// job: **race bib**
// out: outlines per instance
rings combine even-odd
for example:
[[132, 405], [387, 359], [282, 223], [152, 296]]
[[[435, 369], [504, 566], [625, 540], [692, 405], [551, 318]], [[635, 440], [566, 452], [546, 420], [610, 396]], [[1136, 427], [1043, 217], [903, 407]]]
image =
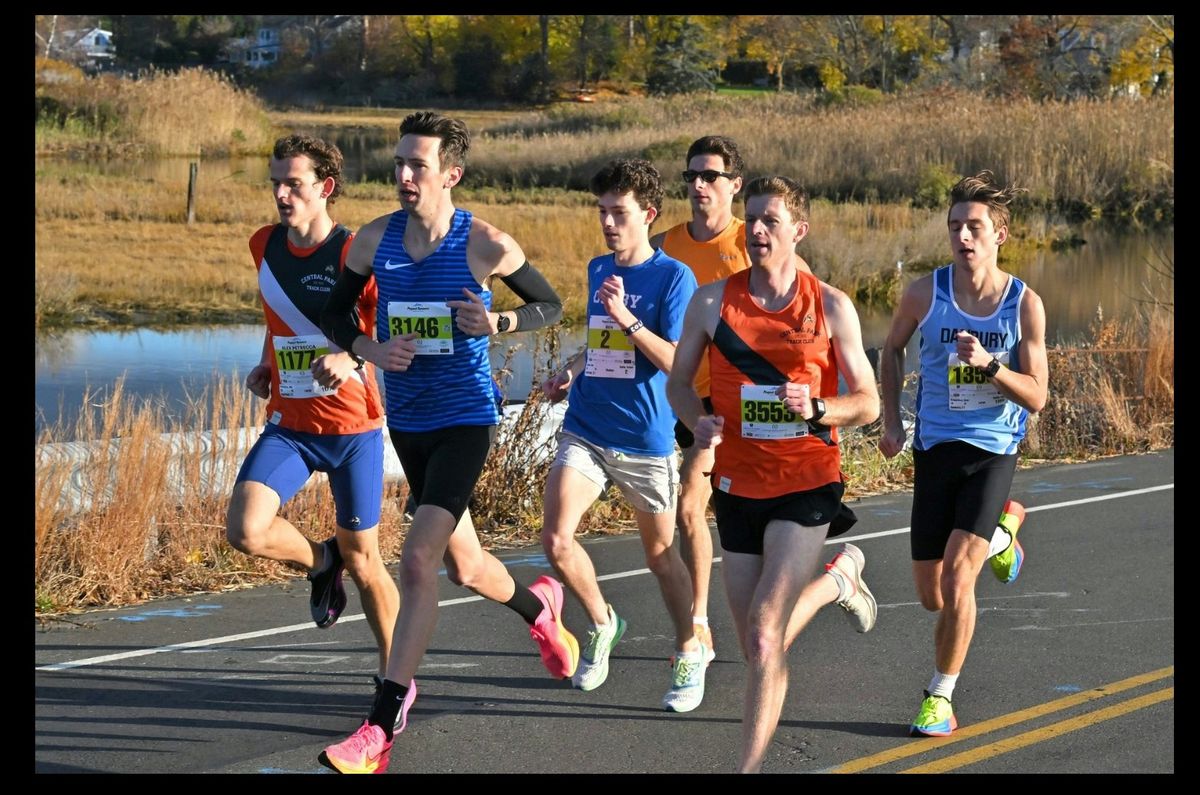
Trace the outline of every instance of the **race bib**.
[[444, 304], [389, 302], [387, 306], [389, 335], [393, 337], [411, 333], [419, 334], [415, 341], [417, 355], [451, 355], [454, 351], [453, 332], [450, 308]]
[[635, 378], [635, 352], [634, 345], [614, 320], [606, 315], [596, 315], [589, 318], [585, 372], [589, 377], [630, 379]]
[[[956, 353], [950, 353], [948, 359], [949, 409], [955, 411], [965, 411], [996, 407], [1004, 404], [1007, 400], [981, 369], [961, 362]], [[1010, 357], [1007, 350], [994, 355], [1006, 366]]]
[[279, 336], [272, 335], [272, 344], [280, 378], [280, 393], [282, 397], [301, 399], [328, 396], [336, 393], [337, 389], [324, 387], [317, 383], [310, 372], [314, 360], [329, 353], [329, 344], [324, 335]]
[[746, 384], [741, 386], [740, 400], [741, 414], [741, 434], [743, 438], [758, 439], [793, 439], [808, 435], [808, 424], [799, 414], [788, 410], [776, 394], [778, 387]]

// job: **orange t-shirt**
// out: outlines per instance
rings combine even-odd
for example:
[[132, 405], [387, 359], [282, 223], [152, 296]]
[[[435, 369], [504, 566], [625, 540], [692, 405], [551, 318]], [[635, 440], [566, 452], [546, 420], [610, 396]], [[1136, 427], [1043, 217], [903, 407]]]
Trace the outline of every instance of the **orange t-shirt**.
[[[724, 231], [712, 240], [701, 243], [692, 238], [686, 222], [673, 227], [665, 233], [662, 246], [665, 253], [689, 266], [701, 286], [721, 280], [749, 267], [750, 263], [747, 253], [743, 219], [734, 218]], [[704, 357], [699, 365], [695, 381], [697, 393], [703, 398], [710, 395], [710, 377], [708, 359]]]
[[770, 312], [757, 305], [749, 293], [749, 269], [730, 276], [725, 286], [717, 329], [709, 348], [714, 414], [724, 417], [723, 442], [715, 448], [713, 487], [740, 497], [761, 499], [810, 490], [842, 479], [836, 428], [826, 428], [817, 435], [800, 416], [786, 411], [770, 391], [785, 383], [809, 384], [811, 396], [830, 397], [838, 394], [838, 374], [835, 353], [827, 334], [820, 284], [815, 276], [798, 271], [795, 297], [780, 311]]
[[[319, 315], [345, 261], [353, 235], [345, 226], [337, 225], [324, 242], [308, 250], [295, 247], [287, 240], [286, 227], [274, 225], [261, 228], [251, 237], [249, 246], [259, 278], [259, 287], [271, 349], [271, 393], [267, 403], [268, 422], [299, 432], [319, 434], [356, 434], [380, 428], [385, 418], [372, 364], [368, 363], [330, 395], [316, 394], [303, 372], [320, 349], [334, 349], [319, 328]], [[356, 307], [358, 326], [364, 333], [373, 336], [378, 290], [373, 275], [366, 285]], [[280, 369], [281, 362], [289, 362], [288, 380], [285, 384]]]

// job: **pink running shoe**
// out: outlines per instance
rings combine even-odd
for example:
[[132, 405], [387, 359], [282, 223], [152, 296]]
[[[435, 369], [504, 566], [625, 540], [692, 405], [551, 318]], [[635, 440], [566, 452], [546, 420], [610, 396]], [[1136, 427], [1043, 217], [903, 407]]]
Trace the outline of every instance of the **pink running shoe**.
[[531, 638], [537, 642], [544, 666], [553, 677], [562, 679], [571, 677], [575, 672], [579, 659], [579, 646], [575, 637], [562, 624], [561, 613], [563, 602], [563, 587], [560, 582], [543, 574], [529, 588], [545, 607], [530, 629]]
[[320, 754], [318, 758], [321, 763], [339, 773], [348, 774], [380, 774], [386, 771], [389, 761], [389, 753], [393, 743], [389, 740], [381, 727], [364, 721], [363, 725], [346, 740], [341, 743], [326, 747]]

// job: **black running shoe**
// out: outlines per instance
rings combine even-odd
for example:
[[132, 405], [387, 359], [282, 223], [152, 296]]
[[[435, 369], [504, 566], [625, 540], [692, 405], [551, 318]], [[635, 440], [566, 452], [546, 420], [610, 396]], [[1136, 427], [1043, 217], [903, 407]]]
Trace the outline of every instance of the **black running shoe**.
[[328, 628], [334, 625], [346, 607], [347, 599], [342, 582], [342, 576], [344, 565], [335, 537], [324, 541], [325, 554], [332, 563], [321, 573], [308, 575], [307, 579], [312, 583], [310, 606], [312, 617], [318, 628]]

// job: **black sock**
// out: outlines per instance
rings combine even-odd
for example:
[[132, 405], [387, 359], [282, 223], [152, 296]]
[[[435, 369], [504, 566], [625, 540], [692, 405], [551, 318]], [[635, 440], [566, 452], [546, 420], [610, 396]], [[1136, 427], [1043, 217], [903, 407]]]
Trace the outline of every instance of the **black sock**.
[[393, 739], [394, 726], [409, 688], [385, 678], [373, 704], [368, 722], [382, 728], [388, 740]]
[[543, 604], [527, 587], [517, 584], [513, 597], [503, 604], [523, 617], [528, 624], [532, 626], [544, 608]]

